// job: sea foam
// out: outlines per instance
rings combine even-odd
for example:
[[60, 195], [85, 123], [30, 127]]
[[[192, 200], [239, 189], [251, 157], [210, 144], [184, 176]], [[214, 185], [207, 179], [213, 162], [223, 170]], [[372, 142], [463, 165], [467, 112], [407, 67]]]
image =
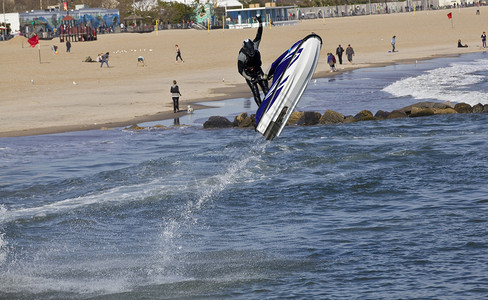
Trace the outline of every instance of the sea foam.
[[453, 63], [446, 67], [438, 68], [430, 70], [419, 76], [404, 78], [393, 83], [384, 88], [383, 91], [391, 94], [396, 97], [412, 97], [418, 99], [423, 99], [445, 101], [460, 103], [462, 102], [474, 105], [479, 103], [484, 104], [488, 104], [488, 91], [483, 83], [487, 81], [488, 71], [488, 60], [484, 59], [480, 59], [472, 62], [464, 63]]

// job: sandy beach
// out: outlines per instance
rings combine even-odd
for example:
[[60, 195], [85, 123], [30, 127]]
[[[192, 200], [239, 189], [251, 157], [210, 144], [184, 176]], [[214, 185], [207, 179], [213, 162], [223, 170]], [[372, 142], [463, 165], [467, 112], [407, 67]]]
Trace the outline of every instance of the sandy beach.
[[[39, 47], [31, 48], [26, 38], [18, 37], [0, 44], [2, 79], [0, 83], [0, 137], [30, 135], [123, 126], [149, 121], [173, 118], [171, 95], [169, 91], [172, 81], [177, 80], [181, 91], [180, 108], [184, 109], [189, 104], [199, 102], [252, 96], [242, 77], [237, 72], [237, 54], [244, 38], [254, 38], [257, 29], [199, 31], [194, 29], [162, 31], [145, 34], [120, 34], [100, 35], [97, 42], [72, 42], [71, 53], [65, 53], [66, 47], [56, 39], [49, 41], [40, 41], [40, 63], [39, 58]], [[338, 67], [339, 72], [359, 68], [407, 62], [435, 57], [482, 51], [480, 35], [488, 29], [488, 8], [481, 7], [481, 14], [477, 16], [475, 7], [471, 8], [325, 19], [305, 20], [294, 26], [265, 28], [260, 48], [264, 70], [270, 65], [272, 61], [297, 40], [312, 32], [319, 34], [324, 41], [316, 77], [331, 76], [326, 60], [326, 52], [334, 52], [339, 43], [345, 48], [350, 43], [356, 53], [352, 65], [346, 62]], [[95, 60], [98, 53], [110, 52], [110, 68], [100, 68], [100, 64], [83, 62], [88, 55]], [[184, 63], [175, 63], [175, 43], [181, 48]], [[397, 52], [391, 53], [390, 39], [395, 34]], [[137, 58], [140, 54], [144, 57], [147, 65], [143, 67], [137, 65]], [[469, 48], [457, 48], [457, 42], [460, 38]], [[53, 55], [51, 45], [59, 46], [59, 54]], [[452, 24], [447, 15], [450, 11], [453, 15]]]

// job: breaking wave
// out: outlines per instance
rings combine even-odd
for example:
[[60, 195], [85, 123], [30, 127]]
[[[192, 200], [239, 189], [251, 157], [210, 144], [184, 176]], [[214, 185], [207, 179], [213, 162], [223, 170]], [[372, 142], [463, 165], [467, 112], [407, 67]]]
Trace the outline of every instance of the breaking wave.
[[410, 77], [399, 80], [385, 87], [383, 91], [391, 94], [396, 97], [412, 97], [418, 99], [427, 99], [460, 103], [462, 102], [474, 105], [479, 103], [484, 104], [488, 104], [488, 92], [485, 85], [488, 71], [488, 60], [484, 59], [479, 59], [472, 62], [453, 63], [446, 67], [442, 67], [427, 71], [423, 74], [415, 77]]

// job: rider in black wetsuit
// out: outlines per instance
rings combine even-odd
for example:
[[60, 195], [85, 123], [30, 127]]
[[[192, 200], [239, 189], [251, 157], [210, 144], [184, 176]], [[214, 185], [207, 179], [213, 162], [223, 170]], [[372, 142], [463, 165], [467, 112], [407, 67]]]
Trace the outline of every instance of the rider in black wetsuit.
[[258, 87], [258, 83], [265, 95], [268, 91], [268, 86], [267, 77], [264, 73], [261, 67], [262, 64], [260, 52], [258, 50], [263, 30], [260, 16], [259, 15], [255, 17], [259, 23], [259, 26], [257, 34], [254, 40], [247, 39], [243, 41], [243, 45], [238, 56], [238, 72], [244, 77], [252, 92], [257, 105], [260, 106], [262, 101]]

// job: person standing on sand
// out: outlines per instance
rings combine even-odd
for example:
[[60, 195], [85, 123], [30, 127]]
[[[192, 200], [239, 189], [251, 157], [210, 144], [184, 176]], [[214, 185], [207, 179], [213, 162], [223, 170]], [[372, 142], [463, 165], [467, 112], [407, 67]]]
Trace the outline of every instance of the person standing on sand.
[[69, 53], [70, 53], [71, 44], [69, 40], [67, 40], [66, 43], [66, 52]]
[[481, 36], [482, 42], [482, 47], [485, 48], [486, 48], [486, 34], [484, 31]]
[[344, 52], [344, 50], [341, 46], [340, 43], [336, 50], [336, 55], [338, 56], [339, 64], [342, 64], [342, 56]]
[[109, 63], [108, 65], [109, 57], [109, 52], [107, 52], [101, 56], [101, 63], [100, 67], [101, 69], [104, 63], [108, 66], [106, 67], [109, 68]]
[[391, 40], [392, 50], [392, 52], [395, 52], [396, 36], [394, 35]]
[[347, 48], [346, 49], [346, 54], [349, 62], [352, 64], [352, 59], [355, 54], [353, 49], [350, 44], [349, 44]]
[[183, 63], [184, 61], [181, 56], [181, 51], [178, 45], [177, 44], [175, 45], [176, 51], [176, 63], [178, 63], [178, 58], [180, 58]]
[[173, 80], [173, 84], [170, 89], [171, 94], [172, 92], [172, 97], [173, 103], [174, 113], [177, 113], [179, 110], [179, 98], [181, 95], [176, 80]]

